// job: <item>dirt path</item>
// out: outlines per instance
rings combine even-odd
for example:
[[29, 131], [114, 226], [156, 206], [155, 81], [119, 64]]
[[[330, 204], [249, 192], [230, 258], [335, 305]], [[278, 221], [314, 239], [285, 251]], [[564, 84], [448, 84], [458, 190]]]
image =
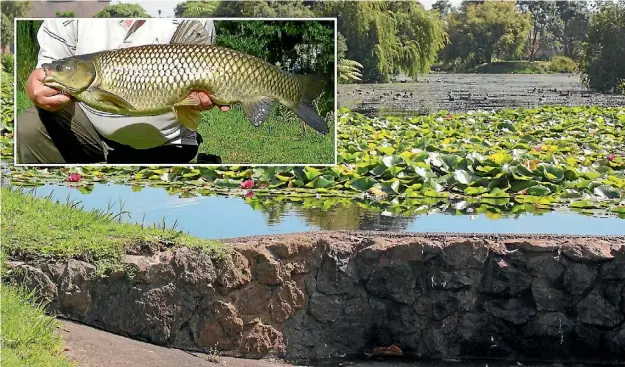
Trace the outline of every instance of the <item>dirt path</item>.
[[220, 366], [239, 367], [261, 367], [280, 366], [284, 367], [293, 366], [280, 361], [260, 360], [246, 360], [220, 356], [216, 357], [205, 354], [185, 352], [181, 350], [163, 347], [127, 338], [67, 320], [60, 320], [61, 324], [60, 332], [65, 342], [67, 355], [72, 359], [78, 362], [79, 367], [169, 367], [173, 366], [196, 367], [216, 367]]
[[[279, 360], [261, 360], [243, 359], [187, 352], [177, 349], [163, 347], [113, 334], [94, 328], [67, 320], [59, 319], [61, 326], [59, 331], [64, 340], [67, 356], [77, 362], [79, 367], [198, 367], [264, 367], [277, 366], [281, 367], [304, 366], [292, 364]], [[458, 366], [459, 361], [449, 362], [415, 364], [415, 362], [406, 361], [400, 362], [371, 360], [367, 362], [331, 362], [317, 366], [374, 367], [445, 367]], [[516, 367], [520, 365], [527, 367], [580, 367], [581, 364], [566, 365], [557, 363], [539, 364], [526, 364], [510, 362], [499, 363], [495, 362], [466, 362], [461, 365], [475, 367], [489, 366], [496, 367]]]

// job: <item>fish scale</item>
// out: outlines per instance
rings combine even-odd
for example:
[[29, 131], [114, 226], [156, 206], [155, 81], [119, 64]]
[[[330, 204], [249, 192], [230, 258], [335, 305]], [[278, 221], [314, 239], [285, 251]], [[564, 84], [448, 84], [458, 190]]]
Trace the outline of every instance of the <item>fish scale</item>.
[[193, 91], [206, 91], [216, 105], [229, 105], [242, 102], [247, 118], [256, 126], [261, 125], [268, 115], [270, 104], [276, 101], [290, 108], [303, 120], [318, 131], [325, 134], [329, 131], [324, 121], [311, 106], [312, 101], [319, 96], [325, 83], [317, 77], [292, 74], [251, 55], [227, 48], [208, 44], [174, 43], [175, 34], [171, 43], [130, 47], [77, 56], [42, 65], [47, 74], [44, 83], [64, 89], [79, 100], [97, 109], [108, 112], [134, 116], [144, 116], [161, 114], [173, 111], [181, 122], [190, 129], [195, 130], [200, 120], [199, 112], [194, 109], [198, 101], [187, 97]]
[[[93, 58], [103, 88], [123, 98], [136, 108], [147, 112], [169, 110], [169, 105], [179, 102], [192, 90], [209, 90], [215, 102], [226, 102], [236, 99], [254, 98], [259, 90], [263, 90], [266, 97], [297, 101], [301, 96], [301, 90], [295, 78], [270, 65], [245, 54], [216, 46], [194, 45], [149, 45], [104, 52], [101, 56]], [[153, 92], [167, 89], [168, 93], [159, 94]], [[179, 61], [172, 65], [170, 58]], [[282, 79], [282, 86], [277, 82]]]

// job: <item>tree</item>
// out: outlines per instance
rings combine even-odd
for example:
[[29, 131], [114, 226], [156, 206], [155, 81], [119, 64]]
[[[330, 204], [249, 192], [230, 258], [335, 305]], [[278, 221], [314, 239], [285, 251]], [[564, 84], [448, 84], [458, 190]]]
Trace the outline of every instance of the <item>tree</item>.
[[451, 2], [448, 0], [437, 0], [436, 2], [432, 4], [432, 9], [437, 12], [440, 16], [441, 19], [446, 17], [449, 12], [451, 11], [452, 7]]
[[1, 7], [2, 13], [0, 22], [1, 40], [0, 39], [2, 45], [3, 53], [10, 53], [10, 46], [13, 42], [14, 36], [14, 19], [17, 18], [25, 17], [31, 8], [31, 4], [29, 2], [19, 1], [1, 1]]
[[591, 15], [587, 41], [582, 44], [583, 53], [580, 63], [580, 69], [582, 76], [582, 81], [590, 88], [604, 92], [614, 92], [620, 89], [621, 93], [625, 94], [625, 56], [625, 10], [625, 1], [620, 0], [615, 2], [601, 2], [597, 3], [598, 10]]
[[393, 2], [389, 1], [363, 2], [343, 1], [317, 2], [313, 9], [318, 15], [338, 18], [338, 31], [346, 37], [348, 48], [345, 55], [347, 59], [356, 61], [363, 65], [363, 81], [388, 81], [389, 76], [397, 70], [405, 72], [411, 76], [427, 71], [431, 62], [433, 62], [439, 49], [444, 46], [444, 34], [441, 22], [437, 15], [426, 11], [417, 1]]
[[219, 0], [207, 1], [203, 1], [192, 0], [178, 3], [174, 11], [176, 17], [187, 17], [192, 18], [209, 17], [213, 15], [220, 2]]
[[133, 17], [142, 18], [148, 18], [150, 17], [141, 6], [137, 4], [125, 3], [116, 3], [118, 4], [108, 5], [103, 9], [97, 13], [92, 17], [97, 18], [135, 18]]
[[562, 37], [563, 28], [563, 24], [558, 12], [555, 1], [540, 1], [524, 0], [518, 2], [519, 8], [523, 11], [532, 14], [532, 27], [528, 35], [528, 44], [527, 42], [529, 60], [534, 61], [538, 52], [541, 48], [546, 49], [558, 50], [561, 46], [560, 41]]
[[56, 13], [56, 17], [63, 18], [74, 18], [75, 16], [75, 12], [73, 11], [61, 11], [57, 10]]
[[345, 56], [347, 50], [347, 46], [345, 37], [339, 32], [337, 36], [337, 51], [338, 61], [337, 65], [338, 83], [350, 83], [356, 80], [362, 80], [362, 64], [358, 63], [357, 61], [346, 59]]
[[391, 2], [389, 8], [396, 22], [396, 43], [394, 47], [395, 57], [395, 65], [397, 69], [413, 77], [420, 73], [428, 71], [437, 58], [438, 51], [445, 46], [447, 39], [440, 19], [429, 14], [422, 5], [416, 1], [407, 1], [405, 2]]
[[215, 12], [215, 16], [222, 17], [295, 17], [299, 18], [314, 17], [315, 14], [311, 11], [310, 7], [301, 0], [280, 1], [274, 0], [269, 1], [257, 0], [249, 0], [247, 1], [221, 1], [217, 7]]
[[506, 1], [486, 1], [480, 4], [465, 4], [465, 10], [452, 11], [447, 18], [447, 31], [449, 38], [449, 43], [441, 53], [441, 57], [447, 64], [459, 60], [463, 63], [472, 64], [491, 63], [494, 57], [519, 57], [526, 43], [526, 39], [531, 27], [531, 15], [522, 13], [516, 7], [515, 3]]
[[561, 41], [564, 55], [577, 60], [580, 56], [582, 43], [586, 41], [588, 36], [589, 10], [588, 5], [584, 2], [566, 0], [568, 1], [557, 1], [557, 9], [560, 19], [562, 20], [563, 26]]

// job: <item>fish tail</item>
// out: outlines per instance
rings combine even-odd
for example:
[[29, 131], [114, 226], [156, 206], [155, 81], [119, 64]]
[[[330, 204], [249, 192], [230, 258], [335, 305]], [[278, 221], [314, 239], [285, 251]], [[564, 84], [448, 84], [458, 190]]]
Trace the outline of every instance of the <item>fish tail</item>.
[[295, 105], [293, 109], [296, 114], [308, 125], [317, 131], [323, 134], [327, 134], [329, 130], [325, 120], [319, 116], [312, 106], [312, 102], [321, 94], [326, 84], [324, 81], [314, 76], [308, 76], [296, 75], [297, 80], [302, 84], [302, 94], [300, 100]]

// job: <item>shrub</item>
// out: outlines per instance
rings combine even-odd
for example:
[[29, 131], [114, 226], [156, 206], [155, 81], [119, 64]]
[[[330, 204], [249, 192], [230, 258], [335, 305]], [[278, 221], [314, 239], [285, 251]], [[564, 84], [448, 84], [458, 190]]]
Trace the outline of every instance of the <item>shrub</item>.
[[574, 73], [578, 72], [578, 66], [576, 62], [572, 59], [568, 57], [564, 56], [555, 56], [551, 61], [549, 65], [549, 71], [556, 73]]

